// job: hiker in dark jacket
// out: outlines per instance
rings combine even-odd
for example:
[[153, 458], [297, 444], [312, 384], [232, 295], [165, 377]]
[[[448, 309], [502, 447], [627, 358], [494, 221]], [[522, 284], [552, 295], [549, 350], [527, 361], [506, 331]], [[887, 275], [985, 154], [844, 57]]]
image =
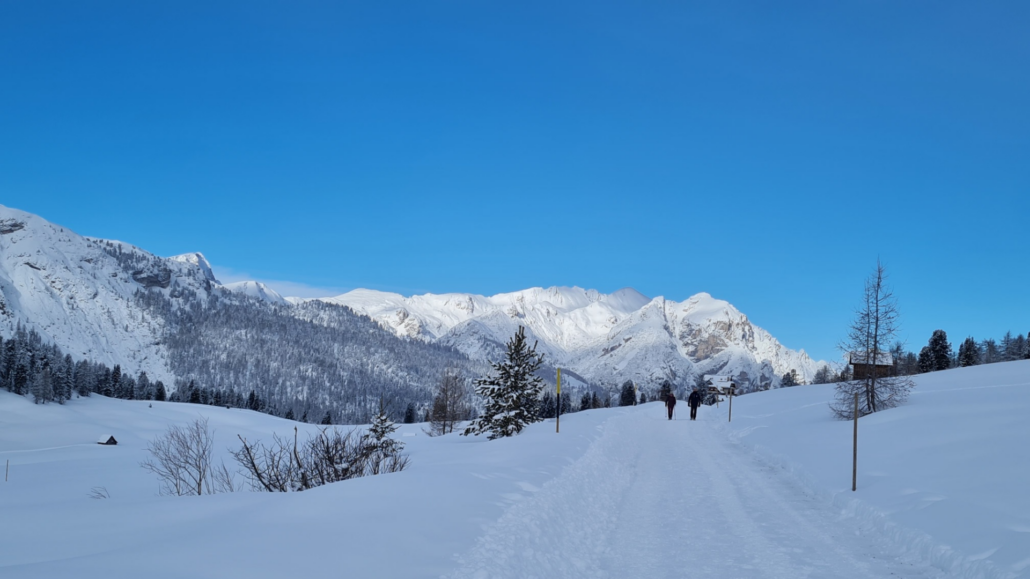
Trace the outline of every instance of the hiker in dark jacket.
[[688, 398], [688, 403], [690, 407], [690, 420], [696, 420], [697, 410], [701, 402], [701, 395], [695, 387], [692, 392]]
[[673, 393], [669, 392], [666, 399], [666, 404], [668, 412], [668, 416], [669, 420], [672, 420], [674, 412], [674, 408], [676, 404], [676, 399]]

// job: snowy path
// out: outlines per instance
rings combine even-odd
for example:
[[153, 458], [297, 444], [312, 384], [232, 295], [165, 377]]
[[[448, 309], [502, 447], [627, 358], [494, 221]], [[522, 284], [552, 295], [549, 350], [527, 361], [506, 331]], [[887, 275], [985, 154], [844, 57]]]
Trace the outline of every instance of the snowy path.
[[658, 417], [658, 404], [626, 410], [603, 425], [604, 433], [584, 456], [531, 497], [511, 507], [499, 521], [489, 528], [473, 550], [462, 557], [456, 578], [605, 577], [685, 577], [794, 579], [832, 577], [836, 579], [895, 577], [920, 578], [944, 577], [940, 570], [906, 560], [885, 538], [836, 512], [831, 506], [808, 496], [776, 470], [760, 464], [752, 455], [729, 443], [704, 422], [668, 421]]

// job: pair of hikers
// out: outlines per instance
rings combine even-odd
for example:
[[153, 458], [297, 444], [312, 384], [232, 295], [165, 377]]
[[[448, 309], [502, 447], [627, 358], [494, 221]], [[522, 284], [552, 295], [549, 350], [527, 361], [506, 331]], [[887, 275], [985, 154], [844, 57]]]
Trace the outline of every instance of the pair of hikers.
[[[688, 398], [688, 403], [690, 407], [690, 420], [696, 420], [697, 410], [701, 402], [701, 396], [695, 387]], [[667, 396], [666, 403], [668, 414], [668, 419], [672, 420], [676, 403], [676, 399], [673, 393], [669, 392]]]

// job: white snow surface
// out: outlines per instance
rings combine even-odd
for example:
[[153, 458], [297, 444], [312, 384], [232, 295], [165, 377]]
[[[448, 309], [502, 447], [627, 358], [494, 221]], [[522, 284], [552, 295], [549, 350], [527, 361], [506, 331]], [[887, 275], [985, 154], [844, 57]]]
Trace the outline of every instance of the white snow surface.
[[400, 336], [440, 341], [452, 345], [474, 358], [486, 358], [509, 339], [520, 324], [535, 338], [552, 363], [567, 366], [586, 378], [603, 384], [632, 378], [646, 385], [667, 379], [686, 385], [693, 376], [711, 372], [736, 376], [739, 381], [778, 384], [780, 376], [793, 368], [808, 382], [825, 362], [814, 362], [803, 350], [795, 351], [785, 347], [729, 303], [701, 292], [682, 302], [647, 297], [630, 288], [607, 294], [575, 287], [536, 288], [490, 296], [456, 293], [407, 296], [361, 288], [323, 301], [344, 305], [371, 317]]
[[[0, 236], [0, 333], [10, 337], [18, 323], [37, 331], [47, 342], [56, 344], [76, 359], [87, 359], [112, 365], [119, 364], [133, 374], [145, 369], [151, 378], [172, 382], [164, 351], [159, 345], [160, 323], [134, 305], [133, 294], [140, 286], [125, 273], [114, 258], [101, 249], [96, 241], [85, 238], [32, 214], [0, 206]], [[138, 251], [127, 244], [119, 244], [127, 251]]]
[[[922, 375], [908, 404], [860, 419], [859, 492], [851, 493], [851, 423], [833, 420], [827, 407], [833, 386], [795, 387], [735, 398], [732, 423], [727, 423], [727, 406], [701, 408], [698, 422], [687, 421], [684, 404], [669, 422], [660, 403], [563, 415], [559, 435], [552, 420], [534, 425], [515, 438], [494, 441], [451, 435], [429, 439], [417, 425], [403, 425], [396, 436], [407, 444], [413, 465], [403, 472], [342, 482], [301, 493], [277, 494], [246, 492], [199, 497], [158, 497], [156, 479], [139, 467], [149, 441], [171, 426], [205, 415], [214, 429], [219, 460], [240, 434], [252, 440], [317, 428], [243, 410], [93, 397], [42, 406], [0, 390], [0, 463], [10, 460], [10, 479], [0, 487], [0, 575], [6, 578], [71, 577], [90, 579], [242, 576], [260, 578], [338, 575], [391, 578], [670, 577], [727, 578], [1030, 578], [1030, 498], [1025, 491], [1030, 472], [1030, 362], [1016, 362]], [[93, 487], [105, 487], [111, 498], [98, 500], [86, 497]], [[119, 446], [96, 445], [101, 434], [114, 434]]]
[[243, 281], [239, 282], [228, 283], [223, 285], [226, 289], [268, 302], [285, 305], [288, 303], [279, 293], [260, 282], [252, 281]]

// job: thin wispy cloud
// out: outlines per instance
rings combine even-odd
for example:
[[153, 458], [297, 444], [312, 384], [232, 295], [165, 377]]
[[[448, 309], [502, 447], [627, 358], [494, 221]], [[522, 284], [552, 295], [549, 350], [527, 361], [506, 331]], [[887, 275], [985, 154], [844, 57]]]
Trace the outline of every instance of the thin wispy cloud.
[[212, 270], [219, 281], [224, 284], [243, 281], [256, 281], [264, 284], [285, 297], [315, 298], [336, 296], [346, 292], [353, 288], [315, 286], [297, 282], [262, 278], [258, 277], [226, 267], [212, 266]]

